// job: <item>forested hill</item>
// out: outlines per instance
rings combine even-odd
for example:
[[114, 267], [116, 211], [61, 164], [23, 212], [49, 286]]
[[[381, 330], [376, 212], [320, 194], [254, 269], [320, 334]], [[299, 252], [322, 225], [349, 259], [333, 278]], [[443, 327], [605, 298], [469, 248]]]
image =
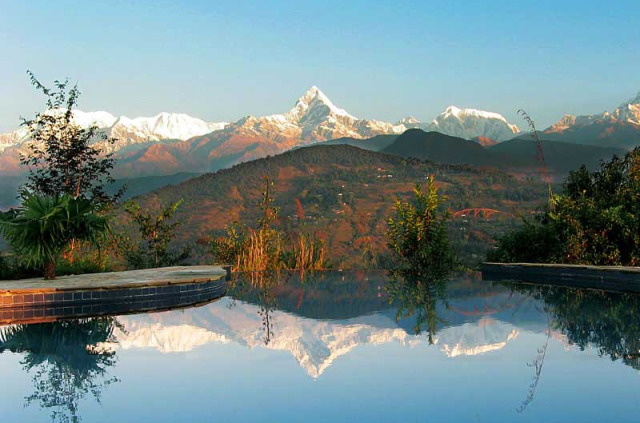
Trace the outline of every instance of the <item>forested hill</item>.
[[[236, 220], [254, 226], [259, 212], [257, 207], [264, 186], [263, 177], [267, 174], [273, 183], [275, 203], [280, 209], [279, 225], [288, 231], [304, 230], [318, 233], [327, 243], [334, 266], [359, 267], [373, 265], [385, 251], [386, 220], [393, 210], [395, 197], [408, 197], [416, 183], [422, 183], [428, 175], [434, 174], [437, 182], [449, 198], [447, 205], [453, 210], [475, 207], [484, 207], [499, 210], [505, 213], [493, 215], [488, 221], [481, 216], [477, 219], [464, 216], [453, 221], [452, 233], [466, 255], [483, 254], [493, 233], [502, 231], [513, 220], [509, 215], [530, 212], [544, 200], [545, 187], [539, 180], [519, 180], [501, 171], [454, 165], [443, 165], [365, 150], [345, 145], [317, 145], [237, 165], [232, 168], [200, 176], [173, 186], [168, 186], [136, 199], [151, 210], [184, 198], [176, 217], [182, 224], [177, 236], [181, 242], [194, 242], [220, 233], [226, 225]], [[296, 205], [296, 198], [302, 207], [302, 216]]]
[[[538, 143], [532, 140], [516, 139], [504, 142], [488, 147], [481, 146], [475, 142], [434, 132], [426, 132], [419, 129], [411, 129], [399, 136], [381, 151], [405, 157], [414, 157], [431, 160], [439, 163], [454, 164], [466, 164], [493, 167], [513, 173], [535, 173], [541, 170], [542, 162], [538, 152]], [[563, 179], [568, 173], [584, 164], [591, 169], [597, 168], [602, 160], [608, 160], [614, 155], [622, 156], [626, 151], [612, 147], [604, 147], [543, 140], [541, 144], [545, 161], [549, 171]], [[362, 142], [363, 147], [366, 148], [367, 142]]]

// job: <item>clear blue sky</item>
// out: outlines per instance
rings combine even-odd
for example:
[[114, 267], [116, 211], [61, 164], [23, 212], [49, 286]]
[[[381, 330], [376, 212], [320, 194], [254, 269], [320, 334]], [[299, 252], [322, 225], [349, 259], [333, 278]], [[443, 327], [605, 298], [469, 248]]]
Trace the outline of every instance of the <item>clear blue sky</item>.
[[424, 120], [431, 119], [450, 104], [499, 112], [522, 127], [515, 110], [523, 106], [542, 128], [568, 113], [585, 114], [611, 109], [640, 91], [640, 1], [607, 2], [565, 1], [369, 1], [139, 1], [0, 1], [0, 133], [16, 128], [19, 115], [29, 115], [42, 107], [42, 100], [30, 86], [24, 70], [31, 69], [45, 82], [66, 77], [78, 82], [83, 93], [79, 107], [86, 111], [105, 110], [117, 115], [150, 116], [162, 111], [183, 112], [210, 121], [235, 120], [247, 114], [261, 115], [286, 111], [310, 85], [317, 85], [338, 105], [358, 117], [393, 121], [410, 114]]

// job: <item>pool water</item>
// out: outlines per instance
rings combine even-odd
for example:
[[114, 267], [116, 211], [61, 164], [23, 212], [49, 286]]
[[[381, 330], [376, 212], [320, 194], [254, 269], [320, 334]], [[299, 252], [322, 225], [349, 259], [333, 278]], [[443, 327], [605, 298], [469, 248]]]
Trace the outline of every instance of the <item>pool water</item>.
[[0, 408], [3, 422], [207, 422], [211, 421], [266, 422], [640, 422], [640, 296], [527, 285], [483, 282], [474, 274], [461, 275], [436, 286], [390, 277], [384, 272], [329, 272], [302, 278], [296, 274], [252, 275], [229, 282], [227, 296], [203, 306], [160, 312], [0, 327]]

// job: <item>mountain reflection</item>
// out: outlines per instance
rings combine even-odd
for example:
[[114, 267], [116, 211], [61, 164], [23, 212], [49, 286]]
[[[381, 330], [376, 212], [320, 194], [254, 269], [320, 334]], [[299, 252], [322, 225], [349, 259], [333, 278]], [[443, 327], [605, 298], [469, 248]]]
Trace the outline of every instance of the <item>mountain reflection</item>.
[[33, 375], [32, 380], [35, 389], [34, 393], [25, 398], [25, 407], [35, 403], [42, 408], [50, 411], [51, 420], [55, 422], [80, 422], [81, 418], [78, 407], [79, 401], [88, 396], [100, 403], [102, 390], [118, 380], [108, 375], [108, 368], [114, 365], [116, 360], [114, 351], [101, 347], [101, 343], [115, 343], [114, 330], [118, 327], [123, 330], [114, 317], [102, 317], [24, 325], [17, 325], [0, 328], [0, 354], [6, 350], [25, 355], [21, 361], [24, 371]]

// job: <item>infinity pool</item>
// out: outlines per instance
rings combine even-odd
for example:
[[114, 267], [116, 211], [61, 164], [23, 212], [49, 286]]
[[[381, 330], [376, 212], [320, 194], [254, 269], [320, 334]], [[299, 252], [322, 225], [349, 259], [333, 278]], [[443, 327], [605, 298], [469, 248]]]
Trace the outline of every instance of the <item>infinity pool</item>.
[[436, 288], [395, 279], [382, 272], [333, 272], [301, 279], [298, 275], [253, 275], [230, 282], [226, 297], [200, 307], [160, 312], [0, 327], [0, 408], [3, 422], [208, 422], [212, 421], [263, 422], [640, 422], [640, 296], [483, 282], [474, 275], [462, 275]]

